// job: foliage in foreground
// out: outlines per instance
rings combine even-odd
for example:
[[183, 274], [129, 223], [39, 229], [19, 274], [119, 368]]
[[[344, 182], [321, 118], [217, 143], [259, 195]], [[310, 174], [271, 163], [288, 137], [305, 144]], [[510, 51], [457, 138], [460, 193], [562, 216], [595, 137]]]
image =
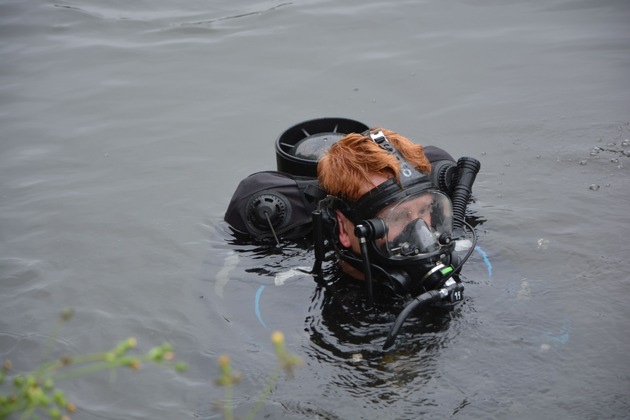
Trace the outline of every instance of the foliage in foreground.
[[[277, 331], [271, 335], [271, 340], [279, 363], [270, 376], [267, 382], [260, 393], [257, 401], [244, 418], [247, 419], [253, 419], [271, 393], [280, 376], [282, 370], [286, 371], [288, 377], [292, 377], [294, 368], [302, 364], [301, 359], [297, 356], [286, 351], [284, 336], [281, 332]], [[221, 371], [220, 376], [216, 383], [225, 388], [225, 394], [223, 402], [220, 405], [222, 408], [225, 420], [234, 420], [232, 394], [234, 385], [241, 381], [241, 374], [233, 372], [229, 356], [223, 355], [219, 357], [219, 364]]]
[[[77, 408], [75, 404], [67, 400], [64, 391], [57, 387], [57, 382], [107, 370], [113, 373], [119, 368], [128, 368], [135, 371], [139, 371], [143, 363], [152, 363], [174, 367], [176, 371], [181, 372], [187, 368], [184, 363], [174, 361], [175, 356], [171, 345], [167, 343], [153, 348], [144, 354], [137, 355], [131, 354], [137, 343], [135, 338], [130, 338], [119, 343], [111, 350], [99, 353], [76, 356], [65, 356], [51, 362], [44, 362], [32, 372], [24, 374], [13, 374], [12, 363], [7, 360], [0, 370], [0, 387], [9, 388], [8, 392], [0, 392], [0, 420], [6, 419], [13, 414], [19, 415], [21, 419], [33, 419], [42, 414], [54, 420], [68, 420]], [[244, 419], [253, 419], [271, 393], [283, 370], [292, 378], [294, 367], [301, 365], [301, 358], [286, 351], [284, 337], [281, 332], [276, 331], [272, 334], [271, 339], [279, 363], [268, 379], [255, 404]], [[234, 385], [241, 381], [241, 375], [233, 371], [229, 356], [223, 354], [219, 359], [220, 375], [215, 383], [225, 389], [224, 400], [219, 404], [226, 420], [234, 420], [232, 395]], [[74, 311], [66, 310], [61, 314], [45, 351], [45, 361], [50, 350], [50, 346], [62, 322], [71, 318]]]
[[[67, 400], [63, 391], [56, 386], [58, 381], [70, 379], [92, 373], [107, 370], [114, 372], [118, 368], [123, 367], [138, 371], [145, 362], [172, 366], [178, 371], [183, 371], [186, 367], [182, 362], [174, 362], [174, 355], [171, 345], [167, 343], [153, 348], [145, 354], [137, 355], [131, 354], [131, 350], [135, 348], [137, 343], [135, 338], [130, 338], [121, 342], [111, 350], [99, 353], [71, 357], [66, 356], [51, 362], [44, 362], [32, 372], [25, 374], [16, 374], [11, 377], [12, 365], [10, 361], [5, 361], [0, 374], [0, 385], [5, 385], [11, 389], [6, 393], [0, 394], [0, 419], [4, 419], [13, 414], [20, 414], [22, 419], [37, 418], [38, 414], [48, 415], [52, 419], [69, 419], [71, 414], [76, 411], [76, 405]], [[66, 310], [61, 315], [52, 335], [45, 353], [50, 350], [50, 343], [54, 339], [60, 323], [71, 318], [74, 313], [70, 310]]]

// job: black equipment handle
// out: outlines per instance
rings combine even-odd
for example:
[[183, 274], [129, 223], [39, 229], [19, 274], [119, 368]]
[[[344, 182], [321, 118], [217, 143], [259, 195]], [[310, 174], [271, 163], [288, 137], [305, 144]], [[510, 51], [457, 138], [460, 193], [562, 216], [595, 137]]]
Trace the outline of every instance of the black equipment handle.
[[363, 263], [363, 268], [364, 280], [366, 283], [366, 289], [368, 298], [367, 305], [370, 309], [373, 304], [373, 290], [371, 268], [367, 245], [367, 240], [369, 240], [383, 237], [387, 231], [384, 223], [382, 219], [377, 218], [365, 220], [355, 226], [355, 235], [359, 240], [360, 249]]
[[315, 262], [313, 267], [312, 272], [318, 274], [321, 270], [322, 261], [324, 260], [325, 256], [325, 251], [324, 246], [322, 214], [321, 210], [317, 209], [312, 212], [313, 234], [314, 244]]

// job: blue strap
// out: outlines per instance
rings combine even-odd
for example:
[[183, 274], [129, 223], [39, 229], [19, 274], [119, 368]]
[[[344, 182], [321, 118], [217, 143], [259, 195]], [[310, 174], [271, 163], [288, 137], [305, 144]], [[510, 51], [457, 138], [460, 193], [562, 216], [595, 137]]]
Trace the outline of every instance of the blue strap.
[[267, 327], [265, 323], [262, 318], [260, 310], [260, 298], [262, 293], [266, 286], [262, 285], [261, 285], [258, 290], [255, 297], [255, 312], [258, 319], [261, 324], [264, 328], [268, 328]]
[[480, 253], [485, 263], [488, 268], [488, 274], [489, 278], [492, 278], [492, 274], [493, 268], [491, 263], [486, 252], [482, 250], [478, 245], [474, 249]]

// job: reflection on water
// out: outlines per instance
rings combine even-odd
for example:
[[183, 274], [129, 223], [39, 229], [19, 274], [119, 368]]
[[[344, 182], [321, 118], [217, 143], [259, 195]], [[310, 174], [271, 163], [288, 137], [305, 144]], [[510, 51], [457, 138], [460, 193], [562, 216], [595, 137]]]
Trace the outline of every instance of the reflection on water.
[[323, 373], [317, 378], [323, 381], [321, 385], [331, 393], [347, 393], [352, 396], [363, 397], [384, 409], [391, 405], [400, 405], [399, 398], [408, 398], [418, 393], [432, 377], [439, 374], [436, 370], [436, 362], [441, 350], [452, 337], [453, 331], [448, 331], [451, 317], [457, 318], [458, 310], [448, 312], [438, 309], [433, 309], [408, 319], [394, 351], [383, 352], [382, 345], [397, 315], [404, 306], [403, 302], [393, 303], [390, 299], [376, 300], [372, 308], [367, 310], [364, 289], [355, 283], [317, 289], [306, 322], [311, 344], [308, 349], [309, 358], [317, 360]]

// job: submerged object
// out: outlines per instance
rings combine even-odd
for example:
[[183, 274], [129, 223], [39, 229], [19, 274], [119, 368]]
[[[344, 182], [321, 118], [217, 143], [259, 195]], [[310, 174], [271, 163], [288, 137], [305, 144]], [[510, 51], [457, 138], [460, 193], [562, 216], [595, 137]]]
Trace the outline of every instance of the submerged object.
[[302, 122], [291, 127], [282, 133], [276, 141], [276, 157], [278, 171], [300, 176], [317, 177], [317, 161], [329, 147], [349, 133], [360, 133], [370, 129], [367, 125], [355, 120], [343, 118], [320, 118]]

